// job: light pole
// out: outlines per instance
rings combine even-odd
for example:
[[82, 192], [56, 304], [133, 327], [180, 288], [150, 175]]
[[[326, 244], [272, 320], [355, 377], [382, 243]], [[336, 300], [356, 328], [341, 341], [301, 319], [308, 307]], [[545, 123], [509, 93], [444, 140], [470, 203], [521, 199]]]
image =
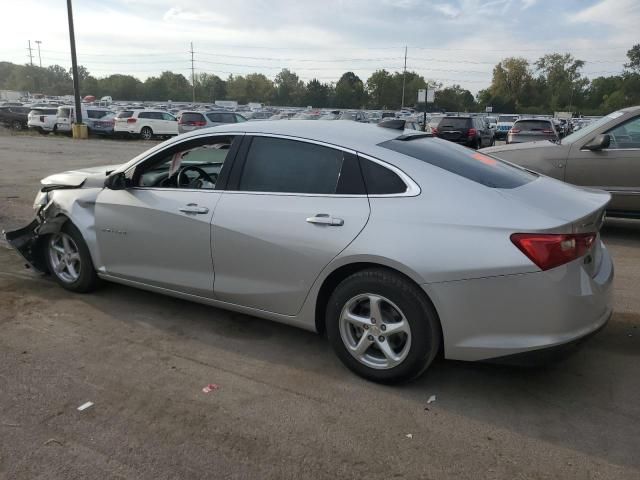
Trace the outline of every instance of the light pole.
[[[77, 128], [80, 129], [82, 124], [82, 116], [80, 96], [79, 85], [79, 79], [77, 61], [73, 19], [72, 4], [72, 0], [67, 0], [68, 19], [72, 65], [75, 108], [76, 120]], [[79, 138], [83, 136], [81, 133], [78, 133]], [[73, 133], [77, 133], [75, 129]]]
[[39, 40], [35, 40], [35, 42], [38, 46], [38, 50], [39, 64], [40, 68], [42, 68], [41, 53], [40, 48], [40, 44], [43, 42]]

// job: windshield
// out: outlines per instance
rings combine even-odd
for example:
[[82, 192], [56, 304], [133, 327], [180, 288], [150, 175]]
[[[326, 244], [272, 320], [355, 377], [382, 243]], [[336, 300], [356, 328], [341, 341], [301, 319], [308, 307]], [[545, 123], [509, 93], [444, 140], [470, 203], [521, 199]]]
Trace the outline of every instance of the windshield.
[[620, 111], [616, 111], [582, 128], [567, 136], [561, 140], [561, 144], [565, 145], [570, 144], [583, 138], [590, 134], [597, 129], [608, 122], [621, 116], [624, 112]]

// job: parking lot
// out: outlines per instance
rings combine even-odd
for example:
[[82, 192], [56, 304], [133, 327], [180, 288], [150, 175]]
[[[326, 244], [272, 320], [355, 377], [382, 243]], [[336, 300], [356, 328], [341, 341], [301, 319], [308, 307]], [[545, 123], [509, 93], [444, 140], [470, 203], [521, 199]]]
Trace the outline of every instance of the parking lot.
[[[602, 479], [640, 478], [640, 383], [637, 378], [640, 355], [640, 221], [608, 220], [602, 235], [616, 262], [614, 315], [607, 327], [564, 361], [533, 369], [438, 360], [420, 380], [406, 386], [386, 387], [364, 381], [343, 367], [323, 337], [294, 328], [109, 283], [93, 295], [74, 295], [23, 268], [23, 260], [1, 240], [0, 253], [0, 478], [341, 478], [423, 478], [427, 479], [496, 478]], [[79, 167], [123, 163], [157, 142], [90, 139], [0, 133], [0, 230], [22, 226], [31, 220], [33, 199], [42, 176]], [[201, 388], [212, 383], [219, 387], [207, 394]], [[89, 401], [95, 405], [80, 412], [77, 407]]]

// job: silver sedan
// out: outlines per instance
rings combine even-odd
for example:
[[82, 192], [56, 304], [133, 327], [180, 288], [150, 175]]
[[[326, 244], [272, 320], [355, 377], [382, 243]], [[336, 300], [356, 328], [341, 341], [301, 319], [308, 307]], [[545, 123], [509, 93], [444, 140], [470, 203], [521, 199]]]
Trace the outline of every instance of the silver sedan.
[[171, 139], [121, 165], [68, 172], [45, 178], [35, 203], [37, 218], [25, 228], [5, 234], [7, 239], [35, 269], [49, 273], [64, 289], [87, 293], [106, 280], [241, 312], [326, 334], [336, 353], [348, 368], [368, 379], [387, 383], [410, 380], [423, 373], [440, 351], [446, 358], [462, 360], [517, 359], [578, 340], [600, 329], [611, 315], [612, 261], [598, 234], [610, 194], [572, 186], [420, 132], [349, 122], [276, 121], [235, 124], [200, 130]]

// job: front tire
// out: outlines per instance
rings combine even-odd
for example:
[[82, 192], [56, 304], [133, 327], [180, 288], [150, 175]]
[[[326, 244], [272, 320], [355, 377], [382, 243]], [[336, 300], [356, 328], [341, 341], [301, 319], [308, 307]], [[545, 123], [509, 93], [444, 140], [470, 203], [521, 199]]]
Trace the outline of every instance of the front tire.
[[140, 135], [143, 140], [151, 140], [153, 137], [153, 132], [151, 128], [149, 127], [143, 127], [141, 130]]
[[45, 244], [45, 256], [49, 270], [56, 282], [66, 289], [73, 292], [82, 293], [93, 291], [98, 285], [98, 278], [87, 246], [80, 232], [69, 220], [63, 226], [60, 231], [47, 237]]
[[343, 280], [336, 288], [329, 299], [326, 314], [326, 324], [329, 341], [340, 360], [352, 371], [369, 380], [382, 383], [396, 383], [409, 381], [421, 375], [431, 363], [438, 352], [441, 342], [440, 324], [434, 308], [419, 287], [398, 273], [385, 269], [377, 268], [360, 271]]

